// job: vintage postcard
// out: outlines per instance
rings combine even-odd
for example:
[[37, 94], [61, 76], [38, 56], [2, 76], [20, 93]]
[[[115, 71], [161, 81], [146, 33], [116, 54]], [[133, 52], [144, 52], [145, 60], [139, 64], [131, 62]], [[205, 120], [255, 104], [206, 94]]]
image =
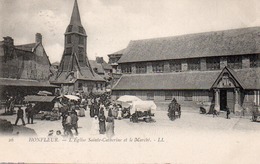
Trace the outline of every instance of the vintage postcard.
[[260, 1], [254, 0], [142, 0], [46, 0], [42, 1], [32, 0], [0, 0], [0, 138], [1, 148], [0, 163], [179, 163], [214, 163], [218, 164], [259, 163], [260, 137], [260, 31]]

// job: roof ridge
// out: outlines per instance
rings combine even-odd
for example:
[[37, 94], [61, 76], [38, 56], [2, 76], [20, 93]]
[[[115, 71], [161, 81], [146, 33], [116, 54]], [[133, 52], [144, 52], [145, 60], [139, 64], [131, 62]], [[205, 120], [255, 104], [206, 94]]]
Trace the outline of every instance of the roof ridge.
[[196, 35], [207, 34], [214, 33], [227, 32], [240, 30], [251, 29], [256, 28], [260, 28], [260, 26], [254, 26], [250, 27], [236, 28], [235, 28], [224, 30], [209, 31], [205, 32], [191, 33], [181, 34], [169, 36], [161, 37], [150, 38], [144, 39], [130, 40], [130, 42], [143, 41], [157, 40], [164, 39], [171, 39], [175, 37], [191, 36], [191, 35], [195, 36]]

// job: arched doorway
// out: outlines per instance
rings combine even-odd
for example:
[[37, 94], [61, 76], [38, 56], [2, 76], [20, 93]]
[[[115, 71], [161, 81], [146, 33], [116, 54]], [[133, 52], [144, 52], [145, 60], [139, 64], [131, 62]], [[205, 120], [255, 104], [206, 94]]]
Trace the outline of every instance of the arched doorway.
[[241, 84], [237, 78], [236, 79], [235, 73], [234, 71], [226, 67], [225, 67], [219, 75], [213, 85], [212, 88], [214, 91], [215, 102], [215, 106], [214, 109], [218, 111], [222, 111], [220, 110], [226, 111], [226, 110], [228, 107], [231, 112], [237, 112], [235, 111], [240, 110], [240, 104], [241, 94], [240, 92], [243, 88]]

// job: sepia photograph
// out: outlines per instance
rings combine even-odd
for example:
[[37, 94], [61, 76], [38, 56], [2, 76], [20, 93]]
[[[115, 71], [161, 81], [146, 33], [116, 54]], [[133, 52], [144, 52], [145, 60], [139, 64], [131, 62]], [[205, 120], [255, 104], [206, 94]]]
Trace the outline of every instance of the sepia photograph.
[[260, 1], [254, 0], [87, 0], [0, 0], [0, 142], [1, 148], [0, 163], [135, 163], [162, 163], [185, 164], [207, 163], [214, 164], [257, 164], [260, 151], [260, 21]]

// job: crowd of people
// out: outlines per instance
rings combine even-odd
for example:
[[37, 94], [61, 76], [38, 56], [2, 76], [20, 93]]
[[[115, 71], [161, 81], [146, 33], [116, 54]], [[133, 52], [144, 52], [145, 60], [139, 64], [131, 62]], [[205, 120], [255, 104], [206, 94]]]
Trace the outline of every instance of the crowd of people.
[[64, 130], [64, 134], [71, 136], [73, 135], [73, 130], [75, 130], [75, 135], [78, 135], [78, 123], [79, 117], [85, 117], [85, 110], [89, 110], [90, 117], [92, 120], [92, 124], [91, 128], [90, 133], [94, 135], [97, 134], [106, 134], [108, 138], [112, 138], [114, 135], [114, 129], [115, 125], [114, 123], [114, 119], [119, 119], [119, 120], [123, 117], [122, 108], [119, 104], [112, 102], [110, 98], [110, 95], [105, 93], [101, 95], [96, 95], [90, 94], [87, 96], [80, 96], [80, 100], [68, 100], [60, 99], [56, 102], [54, 106], [54, 110], [56, 110], [61, 113], [62, 121], [62, 125]]

